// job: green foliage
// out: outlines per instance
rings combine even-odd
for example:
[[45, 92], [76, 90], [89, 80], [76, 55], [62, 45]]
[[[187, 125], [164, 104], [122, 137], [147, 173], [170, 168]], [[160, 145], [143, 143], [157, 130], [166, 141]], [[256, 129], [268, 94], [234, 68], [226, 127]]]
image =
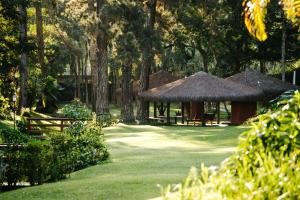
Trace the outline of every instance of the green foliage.
[[58, 109], [57, 102], [58, 104], [58, 97], [60, 89], [61, 89], [58, 84], [56, 79], [51, 76], [48, 76], [45, 81], [42, 87], [41, 92], [41, 97], [39, 98], [36, 110], [41, 112], [52, 113], [56, 112]]
[[0, 93], [0, 117], [1, 119], [5, 119], [7, 114], [8, 114], [9, 107], [10, 107], [9, 103], [9, 99], [8, 98], [4, 98]]
[[25, 134], [17, 130], [9, 128], [5, 129], [0, 130], [0, 137], [3, 143], [11, 143], [16, 144], [25, 143], [29, 141], [29, 137]]
[[10, 144], [3, 150], [3, 154], [0, 154], [1, 173], [5, 172], [4, 176], [0, 179], [0, 183], [4, 181], [8, 182], [9, 186], [13, 186], [22, 181], [30, 182], [30, 185], [41, 184], [47, 181], [56, 181], [65, 178], [67, 174], [77, 170], [82, 169], [88, 166], [97, 164], [107, 159], [109, 154], [105, 145], [103, 134], [98, 123], [95, 120], [89, 123], [77, 122], [81, 124], [79, 128], [75, 126], [65, 130], [65, 132], [54, 132], [49, 134], [49, 140], [41, 141], [30, 139], [25, 135], [17, 130], [11, 129], [3, 129], [0, 133], [0, 137], [3, 142]]
[[200, 175], [193, 169], [184, 183], [178, 185], [175, 189], [176, 193], [170, 194], [170, 186], [164, 193], [164, 199], [261, 199], [298, 199], [300, 196], [299, 188], [300, 178], [300, 162], [299, 158], [300, 154], [300, 122], [299, 118], [300, 112], [300, 92], [296, 91], [292, 99], [281, 101], [286, 104], [277, 111], [267, 113], [259, 116], [258, 122], [253, 124], [251, 129], [243, 134], [239, 145], [237, 153], [226, 160], [222, 163], [219, 170], [202, 166]]
[[92, 116], [92, 112], [88, 109], [86, 105], [85, 105], [78, 99], [74, 99], [70, 104], [66, 104], [62, 109], [61, 111], [64, 116], [67, 117], [77, 119], [90, 119]]
[[26, 178], [27, 176], [27, 181], [32, 185], [38, 184], [42, 184], [43, 183], [49, 179], [49, 173], [51, 165], [48, 164], [52, 162], [52, 156], [53, 152], [52, 147], [49, 142], [50, 141], [41, 141], [31, 140], [31, 141], [27, 143], [22, 153], [22, 159], [24, 163], [25, 173]]
[[74, 138], [70, 135], [66, 134], [63, 132], [54, 132], [49, 135], [50, 139], [50, 142], [53, 149], [53, 159], [51, 164], [50, 179], [52, 181], [56, 181], [65, 178], [67, 174], [71, 173], [73, 170], [71, 165], [73, 160], [71, 160], [71, 156], [70, 156]]
[[25, 118], [23, 117], [22, 116], [21, 120], [17, 120], [16, 123], [16, 125], [18, 129], [21, 133], [27, 133], [27, 122]]
[[103, 115], [97, 116], [97, 124], [101, 127], [108, 127], [116, 125], [118, 122], [119, 121], [115, 119], [110, 115], [112, 114], [105, 114]]
[[106, 147], [104, 143], [104, 137], [100, 126], [94, 121], [88, 123], [78, 122], [80, 124], [79, 128], [75, 126], [68, 129], [66, 129], [64, 133], [54, 133], [50, 135], [50, 140], [53, 147], [54, 155], [54, 160], [51, 175], [51, 180], [57, 180], [65, 177], [65, 175], [74, 171], [82, 169], [88, 166], [96, 164], [107, 159], [109, 154]]

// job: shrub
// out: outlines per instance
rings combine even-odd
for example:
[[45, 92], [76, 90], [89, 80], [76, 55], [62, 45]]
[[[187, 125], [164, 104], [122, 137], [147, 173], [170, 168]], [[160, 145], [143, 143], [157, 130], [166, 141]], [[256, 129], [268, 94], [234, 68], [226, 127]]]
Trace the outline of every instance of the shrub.
[[22, 159], [24, 163], [25, 173], [26, 178], [27, 176], [27, 180], [31, 185], [40, 184], [41, 184], [48, 180], [49, 178], [50, 169], [51, 165], [49, 165], [52, 161], [52, 157], [53, 151], [52, 147], [49, 142], [50, 141], [46, 141], [30, 140], [32, 141], [28, 142], [24, 149], [22, 153]]
[[101, 131], [101, 127], [95, 124], [91, 123], [90, 123], [86, 125], [86, 126], [83, 133], [77, 137], [76, 136], [75, 143], [77, 144], [73, 146], [72, 151], [73, 160], [76, 160], [74, 168], [77, 170], [81, 169], [88, 166], [97, 164], [102, 161], [106, 160], [108, 157], [108, 152], [106, 147], [104, 144], [104, 139], [103, 134]]
[[112, 126], [118, 123], [118, 122], [115, 118], [114, 120], [110, 114], [102, 114], [104, 115], [97, 116], [97, 122], [99, 125], [99, 126], [103, 127], [107, 127]]
[[29, 141], [29, 137], [25, 134], [24, 134], [17, 130], [9, 128], [5, 129], [0, 130], [0, 137], [2, 142], [5, 143], [10, 143], [17, 144], [24, 143]]
[[65, 178], [67, 174], [72, 173], [70, 172], [74, 171], [72, 166], [74, 161], [71, 158], [71, 153], [72, 147], [75, 143], [74, 141], [74, 137], [72, 137], [68, 134], [66, 134], [63, 132], [53, 132], [53, 133], [49, 135], [51, 145], [53, 149], [53, 159], [51, 164], [50, 179], [52, 181], [56, 181]]
[[74, 171], [82, 169], [88, 166], [96, 164], [107, 159], [109, 154], [106, 147], [104, 143], [103, 133], [101, 131], [101, 127], [94, 120], [88, 123], [81, 123], [80, 128], [71, 127], [67, 129], [62, 133], [54, 133], [50, 135], [50, 139], [54, 154], [53, 159], [53, 164], [51, 176], [51, 180], [57, 180], [63, 178], [68, 174]]
[[86, 125], [86, 123], [82, 121], [76, 121], [74, 122], [73, 122], [71, 126], [65, 129], [65, 131], [66, 133], [71, 135], [73, 136], [77, 136], [83, 133], [84, 131], [84, 129]]
[[[0, 135], [2, 141], [10, 144], [2, 151], [0, 151], [0, 184], [5, 181], [10, 186], [15, 186], [18, 182], [27, 181], [32, 185], [41, 184], [47, 181], [56, 181], [65, 178], [69, 173], [98, 163], [107, 159], [108, 155], [107, 149], [104, 143], [104, 138], [99, 125], [96, 120], [92, 120], [90, 123], [77, 122], [80, 124], [79, 128], [75, 125], [64, 132], [54, 132], [49, 134], [49, 140], [43, 141], [35, 140], [28, 138], [28, 136], [14, 129], [5, 129], [1, 130]], [[22, 144], [21, 146], [17, 144]]]
[[19, 147], [15, 145], [10, 145], [12, 146], [9, 146], [3, 150], [3, 157], [1, 157], [1, 160], [3, 160], [3, 163], [6, 167], [4, 172], [3, 182], [7, 182], [8, 186], [16, 186], [17, 183], [21, 182], [26, 181], [25, 171], [23, 159], [22, 154], [22, 147]]
[[23, 133], [27, 133], [27, 123], [26, 119], [22, 117], [21, 120], [17, 120], [16, 123], [16, 125], [19, 131]]
[[79, 101], [81, 100], [76, 99], [71, 102], [71, 103], [64, 106], [61, 110], [62, 114], [66, 117], [77, 119], [87, 119], [91, 118], [92, 114], [92, 113], [84, 104]]
[[[300, 122], [299, 118], [300, 114], [300, 92], [295, 92], [293, 98], [281, 102], [282, 106], [278, 108], [280, 110], [273, 112], [269, 112], [258, 117], [258, 122], [252, 125], [252, 128], [244, 133], [241, 138], [237, 153], [224, 161], [218, 170], [202, 166], [200, 176], [194, 168], [188, 177], [183, 183], [179, 184], [174, 188], [168, 187], [164, 193], [164, 199], [300, 199], [300, 193], [299, 189], [300, 179]], [[175, 192], [170, 195], [170, 191]]]
[[2, 119], [6, 119], [8, 112], [9, 107], [10, 107], [9, 103], [9, 99], [8, 98], [4, 98], [0, 93], [0, 118]]

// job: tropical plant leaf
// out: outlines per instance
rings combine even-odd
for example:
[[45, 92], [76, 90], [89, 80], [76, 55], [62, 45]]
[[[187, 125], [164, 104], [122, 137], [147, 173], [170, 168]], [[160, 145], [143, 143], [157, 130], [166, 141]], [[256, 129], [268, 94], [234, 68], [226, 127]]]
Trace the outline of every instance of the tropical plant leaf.
[[298, 26], [300, 32], [300, 0], [282, 0], [281, 2], [283, 6], [283, 8], [285, 12], [286, 18], [292, 22], [295, 26]]
[[[265, 17], [267, 13], [267, 7], [270, 1], [271, 0], [245, 0], [243, 1], [244, 13], [244, 18], [245, 24], [250, 34], [258, 39], [258, 40], [263, 41], [267, 39], [267, 36], [265, 24]], [[283, 5], [283, 9], [285, 13], [287, 19], [291, 21], [293, 25], [298, 26], [300, 33], [300, 0], [280, 0], [282, 1], [278, 1]]]
[[257, 38], [258, 40], [263, 41], [267, 39], [267, 35], [265, 25], [265, 17], [267, 13], [267, 6], [270, 1], [271, 0], [244, 0], [243, 4], [244, 10], [244, 17], [245, 24], [250, 34]]

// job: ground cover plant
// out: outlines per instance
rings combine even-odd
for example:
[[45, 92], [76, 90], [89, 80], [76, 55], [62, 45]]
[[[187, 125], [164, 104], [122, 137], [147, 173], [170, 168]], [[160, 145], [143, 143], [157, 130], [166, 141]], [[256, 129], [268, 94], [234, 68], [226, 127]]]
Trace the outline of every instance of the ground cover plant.
[[242, 134], [237, 152], [222, 163], [219, 169], [213, 168], [209, 168], [202, 166], [200, 174], [198, 174], [196, 169], [193, 169], [188, 177], [184, 182], [173, 187], [175, 193], [172, 193], [172, 187], [169, 186], [164, 193], [164, 199], [300, 199], [299, 187], [300, 181], [300, 163], [299, 159], [300, 155], [300, 122], [299, 118], [300, 112], [300, 94], [297, 90], [292, 98], [280, 103], [280, 105], [285, 104], [276, 110], [259, 116], [258, 121], [253, 124], [251, 129]]
[[0, 194], [0, 199], [43, 199], [47, 200], [52, 199], [87, 199], [92, 200], [107, 199], [118, 200], [147, 199], [156, 197], [160, 195], [160, 189], [158, 185], [165, 186], [169, 184], [178, 182], [185, 177], [191, 166], [199, 166], [202, 161], [207, 165], [217, 165], [224, 159], [234, 153], [239, 134], [244, 131], [247, 127], [235, 127], [231, 126], [223, 127], [201, 127], [179, 126], [167, 126], [131, 125], [119, 124], [112, 127], [104, 128], [103, 131], [110, 155], [109, 162], [100, 165], [96, 165], [70, 174], [70, 177], [59, 182], [17, 190]]
[[[63, 132], [59, 132], [53, 131], [47, 135], [46, 140], [42, 141], [31, 138], [26, 134], [14, 129], [5, 127], [0, 131], [0, 139], [1, 143], [8, 144], [7, 148], [3, 148], [0, 150], [1, 162], [1, 176], [0, 183], [6, 182], [8, 186], [15, 186], [21, 182], [28, 182], [32, 185], [39, 184], [49, 181], [56, 181], [64, 178], [70, 173], [101, 162], [107, 159], [109, 155], [103, 137], [102, 128], [96, 120], [96, 117], [92, 120], [87, 122], [77, 122]], [[76, 126], [76, 124], [81, 123], [80, 127]]]

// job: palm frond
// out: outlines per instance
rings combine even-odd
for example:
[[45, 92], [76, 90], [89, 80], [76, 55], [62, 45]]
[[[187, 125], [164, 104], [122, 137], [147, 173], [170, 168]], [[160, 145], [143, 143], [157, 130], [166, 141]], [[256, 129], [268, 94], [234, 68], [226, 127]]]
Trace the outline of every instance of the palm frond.
[[265, 22], [265, 17], [267, 13], [267, 6], [270, 1], [271, 0], [244, 0], [243, 4], [244, 10], [244, 18], [245, 24], [250, 34], [257, 38], [258, 40], [263, 41], [267, 39], [267, 35], [264, 20]]
[[295, 26], [298, 26], [300, 32], [300, 0], [281, 0], [282, 5], [285, 12], [286, 18], [292, 22]]

